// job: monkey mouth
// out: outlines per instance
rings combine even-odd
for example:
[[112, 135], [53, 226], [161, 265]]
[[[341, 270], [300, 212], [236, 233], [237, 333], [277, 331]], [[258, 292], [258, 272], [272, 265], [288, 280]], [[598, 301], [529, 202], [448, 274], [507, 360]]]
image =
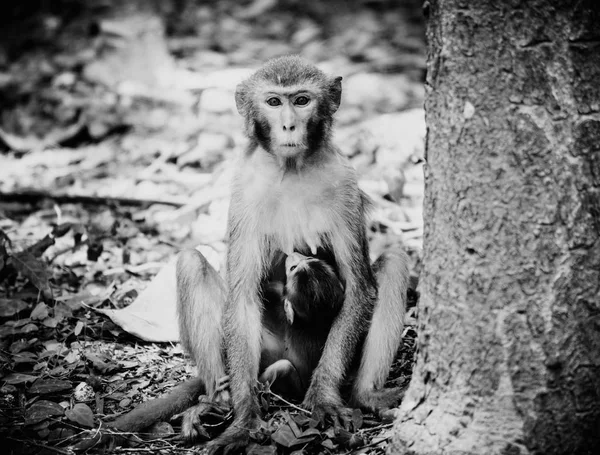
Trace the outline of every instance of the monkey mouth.
[[281, 144], [278, 148], [278, 154], [285, 158], [289, 158], [296, 157], [303, 153], [306, 148], [305, 148], [304, 144], [296, 142], [286, 142]]

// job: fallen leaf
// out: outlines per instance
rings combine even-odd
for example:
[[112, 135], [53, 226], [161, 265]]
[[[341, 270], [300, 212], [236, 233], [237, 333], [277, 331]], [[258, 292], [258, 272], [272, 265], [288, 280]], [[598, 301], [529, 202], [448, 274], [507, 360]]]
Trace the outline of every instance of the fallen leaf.
[[99, 431], [89, 431], [82, 435], [81, 434], [81, 439], [77, 443], [72, 446], [72, 450], [76, 453], [85, 452], [97, 445], [101, 438], [103, 433]]
[[256, 443], [252, 443], [246, 450], [246, 455], [277, 455], [277, 447], [273, 445], [264, 446]]
[[363, 423], [363, 417], [362, 413], [360, 409], [353, 409], [352, 414], [352, 419], [353, 427], [354, 431], [357, 431], [362, 427]]
[[72, 350], [65, 356], [64, 360], [69, 364], [72, 364], [80, 360], [80, 356], [81, 357], [79, 352], [74, 350]]
[[17, 354], [22, 351], [28, 348], [29, 347], [29, 343], [25, 340], [19, 340], [17, 341], [16, 341], [10, 345], [9, 350], [12, 354]]
[[42, 321], [42, 325], [49, 328], [56, 328], [61, 320], [63, 318], [49, 317]]
[[14, 267], [36, 287], [40, 291], [50, 296], [52, 295], [49, 285], [49, 279], [46, 264], [27, 251], [26, 251], [15, 254], [11, 257]]
[[15, 300], [9, 299], [0, 298], [0, 317], [9, 317], [14, 315], [22, 311], [28, 307], [28, 304], [22, 300], [16, 299]]
[[34, 363], [38, 360], [38, 356], [34, 353], [26, 351], [25, 352], [21, 352], [14, 355], [13, 356], [13, 361], [17, 364], [30, 363]]
[[288, 412], [286, 412], [286, 417], [285, 419], [295, 437], [299, 437], [302, 433], [302, 431], [298, 425], [290, 416]]
[[12, 385], [35, 381], [39, 377], [35, 376], [26, 374], [18, 373], [13, 373], [3, 378], [3, 381], [9, 384], [14, 384]]
[[318, 429], [314, 428], [308, 428], [308, 429], [301, 433], [302, 434], [298, 437], [303, 439], [305, 438], [316, 437], [321, 435], [321, 433]]
[[30, 406], [25, 413], [25, 425], [33, 425], [54, 416], [62, 416], [64, 413], [64, 409], [57, 403], [47, 400], [39, 400]]
[[335, 450], [336, 446], [332, 441], [331, 439], [327, 439], [323, 441], [322, 440], [321, 444], [323, 447], [329, 450]]
[[73, 406], [73, 408], [65, 412], [66, 417], [73, 422], [77, 423], [82, 426], [90, 428], [94, 426], [94, 416], [92, 410], [86, 404], [82, 403], [78, 403]]
[[82, 321], [78, 321], [75, 327], [74, 332], [74, 333], [77, 337], [81, 332], [84, 326], [84, 324]]
[[39, 379], [35, 381], [29, 389], [29, 393], [42, 394], [46, 394], [55, 393], [71, 389], [73, 385], [69, 381], [54, 379]]
[[355, 433], [353, 433], [348, 442], [348, 447], [352, 449], [356, 449], [363, 446], [364, 444], [364, 439], [359, 435]]
[[46, 350], [50, 352], [57, 353], [58, 353], [63, 349], [64, 345], [64, 344], [58, 341], [54, 340], [50, 340], [43, 342], [43, 344]]
[[86, 359], [92, 363], [93, 367], [101, 373], [109, 373], [113, 371], [119, 367], [117, 365], [106, 362], [97, 355], [93, 354], [86, 353], [85, 355]]
[[38, 330], [38, 326], [32, 323], [29, 323], [21, 327], [20, 332], [20, 333], [24, 334], [34, 332]]
[[43, 320], [49, 317], [49, 312], [48, 307], [45, 303], [41, 302], [39, 302], [32, 311], [30, 317], [33, 320]]
[[271, 435], [271, 439], [278, 444], [284, 447], [289, 448], [296, 446], [302, 443], [296, 437], [291, 429], [288, 425], [281, 425], [276, 432]]

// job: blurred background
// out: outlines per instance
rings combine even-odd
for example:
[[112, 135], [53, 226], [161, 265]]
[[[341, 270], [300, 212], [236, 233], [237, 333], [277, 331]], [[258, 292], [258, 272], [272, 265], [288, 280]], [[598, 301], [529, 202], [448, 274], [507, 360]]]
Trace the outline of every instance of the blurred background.
[[[418, 274], [423, 231], [422, 211], [423, 185], [425, 40], [420, 0], [245, 0], [19, 0], [0, 3], [0, 379], [0, 433], [23, 439], [13, 453], [36, 453], [41, 444], [69, 444], [76, 425], [85, 428], [129, 410], [136, 403], [162, 393], [194, 370], [177, 345], [139, 344], [139, 338], [158, 342], [177, 339], [163, 321], [173, 318], [174, 292], [158, 273], [182, 247], [197, 246], [217, 269], [222, 268], [226, 246], [225, 233], [232, 159], [243, 149], [242, 119], [235, 110], [234, 87], [269, 58], [292, 53], [307, 57], [330, 75], [343, 77], [342, 105], [336, 116], [335, 140], [358, 171], [360, 185], [375, 201], [368, 228], [373, 258], [392, 243], [403, 242], [411, 256], [413, 277]], [[391, 385], [408, 385], [415, 344], [414, 319], [409, 319], [403, 346], [390, 377]], [[158, 326], [143, 326], [151, 313]], [[78, 403], [60, 420], [69, 403]]]
[[[25, 0], [17, 2], [3, 2], [0, 18], [0, 193], [3, 202], [33, 202], [47, 194], [67, 203], [74, 197], [91, 197], [91, 205], [107, 197], [152, 209], [139, 216], [177, 243], [212, 244], [223, 237], [227, 207], [228, 160], [244, 146], [240, 117], [236, 112], [233, 97], [234, 86], [268, 58], [293, 53], [305, 56], [331, 75], [343, 75], [343, 103], [337, 115], [336, 141], [358, 170], [363, 188], [378, 200], [375, 221], [397, 234], [404, 232], [404, 239], [412, 249], [420, 247], [423, 137], [425, 131], [422, 106], [424, 92], [425, 46], [420, 0], [329, 1], [269, 0], [236, 1], [184, 0], [151, 1], [131, 0]], [[165, 202], [167, 206], [148, 207], [148, 202]]]

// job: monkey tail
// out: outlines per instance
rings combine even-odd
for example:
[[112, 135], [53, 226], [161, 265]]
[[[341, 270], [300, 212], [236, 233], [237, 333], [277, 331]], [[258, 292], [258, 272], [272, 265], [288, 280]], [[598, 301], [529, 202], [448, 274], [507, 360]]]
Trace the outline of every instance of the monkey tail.
[[127, 414], [121, 416], [109, 425], [122, 432], [138, 432], [160, 421], [164, 421], [196, 404], [200, 395], [205, 394], [206, 390], [201, 378], [194, 377], [189, 379], [177, 386], [165, 396], [142, 403]]

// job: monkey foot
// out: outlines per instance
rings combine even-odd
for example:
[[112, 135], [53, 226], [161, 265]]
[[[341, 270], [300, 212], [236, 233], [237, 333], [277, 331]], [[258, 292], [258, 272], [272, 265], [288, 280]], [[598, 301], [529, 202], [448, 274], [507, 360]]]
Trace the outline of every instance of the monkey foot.
[[395, 407], [399, 404], [404, 394], [404, 389], [399, 387], [392, 388], [387, 388], [375, 390], [371, 390], [359, 392], [355, 392], [352, 401], [353, 404], [363, 409], [371, 411], [378, 411], [383, 409], [387, 409]]
[[209, 440], [211, 436], [202, 422], [211, 417], [217, 417], [224, 421], [227, 408], [219, 405], [221, 403], [216, 403], [204, 396], [199, 398], [199, 403], [185, 411], [183, 415], [181, 433], [181, 438], [186, 442], [191, 443]]
[[329, 394], [329, 399], [318, 398], [326, 394], [311, 394], [309, 390], [303, 403], [303, 407], [312, 410], [312, 417], [324, 425], [329, 418], [332, 421], [335, 427], [342, 427], [348, 429], [352, 420], [352, 410], [343, 406], [338, 394], [333, 393]]
[[237, 453], [242, 449], [248, 446], [252, 440], [256, 440], [261, 443], [261, 430], [264, 426], [264, 423], [261, 419], [257, 418], [250, 423], [238, 422], [234, 421], [220, 436], [206, 445], [206, 450], [209, 455], [220, 454], [227, 455]]
[[334, 405], [320, 405], [312, 409], [312, 417], [323, 425], [327, 425], [329, 419], [333, 424], [334, 428], [343, 428], [347, 430], [351, 429], [352, 419], [352, 409], [347, 407]]
[[236, 453], [249, 445], [250, 439], [250, 433], [248, 430], [229, 427], [221, 436], [207, 444], [206, 448], [208, 455], [212, 455], [221, 454], [226, 455]]

